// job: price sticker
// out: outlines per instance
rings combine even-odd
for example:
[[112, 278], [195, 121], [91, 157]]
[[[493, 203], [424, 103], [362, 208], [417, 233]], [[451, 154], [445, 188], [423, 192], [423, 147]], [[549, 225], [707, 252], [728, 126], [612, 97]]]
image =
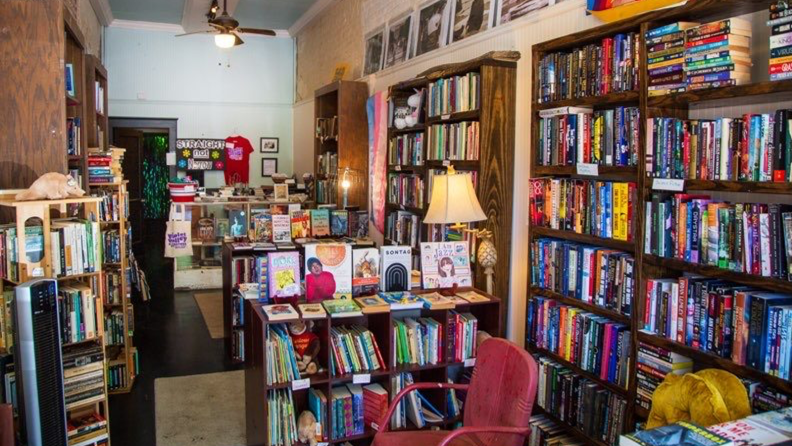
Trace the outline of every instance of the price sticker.
[[326, 442], [319, 442], [318, 441], [317, 446], [327, 446], [330, 444]]
[[464, 361], [464, 367], [474, 367], [476, 363], [476, 358], [469, 358]]
[[449, 166], [451, 165], [451, 161], [449, 160], [443, 160], [442, 165], [445, 166]]
[[31, 276], [34, 277], [42, 277], [46, 274], [44, 274], [44, 269], [41, 267], [37, 267], [32, 269]]
[[595, 176], [599, 176], [598, 164], [582, 163], [577, 163], [577, 175]]
[[442, 115], [441, 118], [443, 120], [447, 120], [451, 118], [451, 115], [449, 114], [444, 114], [446, 115]]
[[369, 374], [356, 374], [354, 375], [353, 376], [353, 384], [369, 384], [371, 381], [371, 375]]
[[398, 165], [394, 167], [395, 171], [401, 171], [402, 169], [401, 165]]
[[684, 191], [684, 179], [666, 179], [656, 178], [653, 179], [652, 190], [658, 190], [680, 192]]
[[304, 379], [296, 380], [292, 381], [292, 390], [294, 391], [306, 389], [310, 387], [310, 378], [306, 378]]

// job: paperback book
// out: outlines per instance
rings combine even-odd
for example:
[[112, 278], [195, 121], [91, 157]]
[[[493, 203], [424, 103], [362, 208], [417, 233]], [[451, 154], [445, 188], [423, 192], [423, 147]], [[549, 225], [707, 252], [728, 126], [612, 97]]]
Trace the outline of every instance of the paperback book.
[[449, 288], [456, 286], [467, 287], [472, 286], [470, 259], [467, 242], [429, 242], [421, 244], [421, 269], [424, 289]]
[[321, 243], [305, 245], [305, 276], [306, 298], [309, 303], [318, 302], [328, 299], [352, 299], [352, 250], [349, 244], [327, 244]]

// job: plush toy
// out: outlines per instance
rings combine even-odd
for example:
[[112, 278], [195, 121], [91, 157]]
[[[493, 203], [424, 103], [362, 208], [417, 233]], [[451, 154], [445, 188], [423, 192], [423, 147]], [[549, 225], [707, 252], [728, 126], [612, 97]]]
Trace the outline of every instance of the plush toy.
[[297, 366], [301, 376], [312, 375], [319, 371], [319, 366], [316, 359], [320, 349], [320, 342], [318, 336], [311, 331], [312, 326], [312, 322], [296, 321], [289, 324], [289, 330], [297, 361]]
[[419, 119], [420, 108], [422, 100], [422, 92], [418, 91], [412, 95], [408, 98], [407, 103], [410, 108], [410, 112], [404, 119], [407, 127], [413, 127], [418, 123]]
[[85, 191], [80, 188], [76, 180], [69, 175], [59, 174], [61, 173], [50, 172], [41, 176], [26, 190], [17, 194], [15, 198], [19, 201], [48, 200], [64, 199], [71, 197], [81, 197], [85, 195]]
[[317, 445], [316, 433], [317, 429], [317, 421], [314, 414], [309, 411], [303, 411], [298, 418], [298, 439], [301, 443], [313, 446]]
[[717, 369], [706, 369], [695, 373], [690, 373], [683, 375], [668, 374], [663, 382], [655, 391], [652, 398], [652, 408], [647, 423], [647, 430], [681, 421], [688, 421], [705, 427], [746, 417], [752, 414], [746, 389], [740, 380], [731, 373]]

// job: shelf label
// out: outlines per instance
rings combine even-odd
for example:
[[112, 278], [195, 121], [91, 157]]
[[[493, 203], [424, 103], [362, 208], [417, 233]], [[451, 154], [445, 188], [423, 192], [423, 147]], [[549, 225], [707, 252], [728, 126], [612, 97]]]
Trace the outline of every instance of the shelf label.
[[595, 176], [599, 176], [598, 164], [582, 163], [577, 163], [577, 175]]
[[653, 179], [652, 190], [659, 190], [679, 192], [684, 191], [684, 179], [668, 179], [656, 178]]
[[294, 391], [306, 389], [310, 387], [310, 378], [306, 378], [304, 379], [296, 380], [292, 381], [292, 390]]
[[464, 361], [464, 367], [474, 367], [476, 363], [476, 358], [469, 358]]
[[353, 384], [369, 384], [371, 381], [371, 375], [369, 374], [356, 374], [354, 375], [353, 376]]
[[319, 442], [318, 441], [317, 446], [327, 446], [330, 445], [326, 442]]
[[396, 165], [398, 166], [395, 166], [394, 170], [397, 171], [401, 171], [402, 169], [401, 165]]
[[37, 268], [33, 268], [31, 274], [32, 277], [42, 277], [46, 274], [44, 274], [44, 269], [41, 267], [35, 267]]
[[451, 165], [451, 161], [449, 160], [443, 160], [442, 163], [443, 166], [449, 166]]
[[441, 115], [441, 119], [443, 120], [447, 120], [451, 118], [451, 114], [444, 114], [446, 115]]

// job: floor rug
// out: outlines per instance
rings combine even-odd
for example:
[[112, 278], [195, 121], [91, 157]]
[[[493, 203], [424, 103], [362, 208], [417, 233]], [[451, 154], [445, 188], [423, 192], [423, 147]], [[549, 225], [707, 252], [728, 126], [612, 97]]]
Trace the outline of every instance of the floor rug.
[[178, 377], [158, 378], [154, 382], [155, 392], [156, 446], [245, 446], [245, 416], [244, 371], [234, 371]]
[[223, 316], [223, 296], [222, 291], [213, 291], [211, 292], [195, 292], [194, 297], [198, 305], [208, 330], [212, 339], [221, 339], [224, 337]]

